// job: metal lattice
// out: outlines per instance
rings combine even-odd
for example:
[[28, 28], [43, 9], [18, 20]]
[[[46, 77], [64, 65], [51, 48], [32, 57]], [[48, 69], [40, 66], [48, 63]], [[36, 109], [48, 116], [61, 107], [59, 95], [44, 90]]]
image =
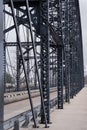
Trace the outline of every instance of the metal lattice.
[[[1, 92], [0, 99], [0, 104], [3, 104], [3, 90], [6, 92], [6, 85], [3, 84], [6, 83], [6, 71], [12, 71], [12, 75], [14, 75], [13, 70], [14, 66], [11, 62], [9, 52], [5, 51], [10, 48], [14, 46], [15, 50], [16, 58], [16, 72], [15, 77], [16, 87], [15, 91], [20, 91], [22, 84], [27, 87], [33, 117], [34, 121], [34, 126], [37, 127], [37, 122], [36, 122], [32, 99], [31, 97], [30, 84], [31, 83], [33, 84], [34, 88], [36, 87], [40, 89], [41, 105], [41, 123], [45, 123], [45, 127], [47, 127], [47, 123], [50, 123], [50, 87], [57, 87], [57, 105], [58, 109], [63, 109], [63, 102], [65, 101], [69, 103], [71, 98], [79, 92], [84, 86], [84, 80], [83, 55], [81, 27], [80, 17], [79, 4], [79, 0], [28, 0], [4, 0], [2, 4], [0, 1], [0, 18], [1, 22], [0, 27], [0, 43], [1, 41], [0, 48], [0, 88]], [[0, 121], [4, 120], [3, 119], [3, 105], [0, 108]], [[2, 17], [4, 12], [4, 39], [3, 36], [3, 18]], [[8, 53], [9, 57], [9, 62], [8, 64], [6, 56]], [[32, 77], [34, 83], [31, 82], [31, 77]], [[8, 17], [12, 22], [8, 22]], [[10, 38], [13, 33], [14, 37]], [[6, 26], [6, 22], [9, 23]], [[10, 65], [10, 70], [9, 68]]]

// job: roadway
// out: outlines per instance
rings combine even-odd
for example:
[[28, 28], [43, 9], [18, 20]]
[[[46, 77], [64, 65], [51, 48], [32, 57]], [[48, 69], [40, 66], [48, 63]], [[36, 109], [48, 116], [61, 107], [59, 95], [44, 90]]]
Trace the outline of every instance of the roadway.
[[[24, 100], [16, 102], [10, 104], [4, 105], [4, 120], [6, 120], [20, 114], [20, 113], [24, 112], [28, 110], [30, 110], [30, 106], [29, 99], [25, 99], [27, 100]], [[35, 106], [40, 105], [40, 97], [34, 97], [36, 98], [32, 98], [34, 107], [37, 107]], [[57, 97], [57, 92], [54, 92], [50, 94], [50, 99], [55, 99], [53, 98]]]

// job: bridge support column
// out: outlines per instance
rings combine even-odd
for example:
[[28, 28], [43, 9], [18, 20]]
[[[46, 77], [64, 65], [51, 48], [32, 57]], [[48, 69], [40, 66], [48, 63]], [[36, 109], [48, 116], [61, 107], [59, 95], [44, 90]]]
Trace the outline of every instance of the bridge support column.
[[58, 90], [57, 93], [58, 91], [58, 101], [57, 106], [58, 104], [58, 109], [63, 109], [63, 50], [62, 46], [58, 46], [57, 53], [57, 69], [58, 73], [57, 71], [58, 75], [58, 79], [57, 82], [58, 88], [57, 86]]
[[3, 112], [4, 108], [4, 48], [3, 35], [3, 1], [1, 0], [0, 3], [0, 130], [1, 130], [5, 129], [3, 127], [3, 117], [4, 113], [3, 115], [4, 110]]
[[[49, 26], [48, 22], [49, 24], [49, 17], [48, 13], [49, 7], [49, 0], [45, 1], [41, 0], [40, 5], [40, 16], [41, 14], [40, 19], [40, 27], [41, 43], [41, 82], [43, 93], [44, 102], [45, 108], [45, 112], [47, 119], [47, 123], [51, 122], [50, 121], [50, 110], [49, 95], [49, 29], [48, 24]], [[43, 106], [41, 104], [41, 123], [44, 123], [45, 119], [43, 110]]]

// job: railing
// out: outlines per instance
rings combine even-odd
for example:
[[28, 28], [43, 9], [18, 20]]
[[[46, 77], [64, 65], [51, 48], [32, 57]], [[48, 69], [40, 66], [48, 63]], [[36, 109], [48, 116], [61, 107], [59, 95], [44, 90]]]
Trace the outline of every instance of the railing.
[[[18, 127], [19, 129], [19, 124], [24, 121], [25, 121], [25, 123], [23, 123], [28, 125], [31, 121], [33, 117], [32, 118], [32, 114], [31, 110], [24, 112], [16, 116], [4, 121], [3, 126], [4, 124], [4, 130], [7, 130], [13, 127], [15, 127], [13, 128], [17, 130]], [[55, 99], [50, 100], [50, 108], [52, 108], [57, 105], [57, 98], [53, 98]], [[40, 115], [40, 110], [41, 106], [39, 104], [38, 106], [34, 108], [35, 113], [36, 111], [36, 119], [37, 117], [38, 116]]]

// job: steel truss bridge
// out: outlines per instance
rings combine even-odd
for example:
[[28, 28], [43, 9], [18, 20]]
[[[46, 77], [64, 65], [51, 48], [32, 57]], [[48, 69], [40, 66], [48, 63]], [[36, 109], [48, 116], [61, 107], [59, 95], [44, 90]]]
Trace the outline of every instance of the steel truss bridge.
[[[38, 127], [36, 122], [31, 95], [30, 87], [30, 78], [32, 75], [35, 80], [35, 86], [38, 82], [38, 86], [40, 91], [41, 103], [41, 123], [44, 123], [46, 128], [50, 121], [50, 93], [49, 91], [50, 87], [57, 87], [57, 109], [63, 109], [63, 102], [64, 98], [66, 102], [70, 103], [70, 98], [72, 98], [82, 89], [84, 85], [84, 81], [83, 54], [82, 39], [82, 35], [80, 15], [79, 4], [79, 0], [1, 0], [0, 3], [0, 124], [3, 124], [3, 104], [4, 97], [3, 95], [5, 91], [6, 83], [6, 72], [10, 65], [10, 70], [12, 71], [16, 70], [15, 80], [16, 84], [16, 90], [19, 91], [21, 86], [21, 82], [25, 82], [29, 96], [29, 100], [33, 117], [34, 123], [34, 127]], [[11, 62], [10, 57], [13, 54], [7, 50], [12, 50], [11, 47], [15, 53], [15, 61], [13, 64], [14, 57]], [[1, 125], [0, 128], [3, 130], [3, 125]], [[65, 92], [65, 97], [62, 96]], [[8, 58], [6, 57], [8, 53]], [[9, 63], [7, 62], [9, 58]], [[14, 71], [13, 74], [14, 76]]]

